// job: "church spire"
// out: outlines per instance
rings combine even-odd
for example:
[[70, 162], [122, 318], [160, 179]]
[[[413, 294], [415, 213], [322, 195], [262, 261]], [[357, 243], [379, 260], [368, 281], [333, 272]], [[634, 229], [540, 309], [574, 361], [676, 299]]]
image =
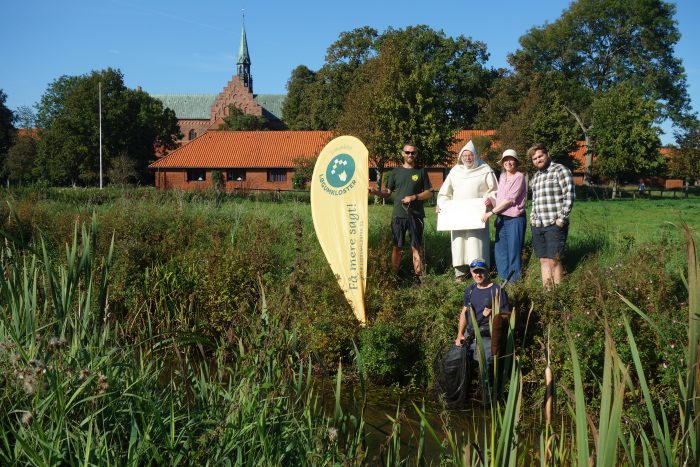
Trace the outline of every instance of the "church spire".
[[239, 50], [237, 60], [237, 74], [241, 79], [245, 87], [248, 87], [251, 93], [253, 92], [253, 82], [250, 70], [251, 61], [248, 50], [247, 40], [244, 22], [241, 31], [241, 36]]

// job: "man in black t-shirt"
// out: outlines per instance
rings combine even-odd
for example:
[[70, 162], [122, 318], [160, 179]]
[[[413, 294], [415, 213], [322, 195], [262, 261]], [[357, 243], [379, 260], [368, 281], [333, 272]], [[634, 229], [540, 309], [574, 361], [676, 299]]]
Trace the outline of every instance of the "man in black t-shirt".
[[432, 196], [430, 181], [424, 169], [416, 167], [418, 152], [416, 144], [408, 143], [403, 146], [402, 153], [405, 162], [391, 172], [387, 186], [387, 190], [383, 191], [369, 188], [369, 192], [374, 195], [386, 198], [394, 193], [394, 206], [392, 214], [392, 231], [393, 237], [392, 260], [392, 270], [394, 274], [398, 274], [402, 254], [405, 243], [406, 232], [410, 232], [414, 272], [414, 283], [419, 285], [422, 272], [421, 252], [423, 239], [424, 215], [423, 202]]

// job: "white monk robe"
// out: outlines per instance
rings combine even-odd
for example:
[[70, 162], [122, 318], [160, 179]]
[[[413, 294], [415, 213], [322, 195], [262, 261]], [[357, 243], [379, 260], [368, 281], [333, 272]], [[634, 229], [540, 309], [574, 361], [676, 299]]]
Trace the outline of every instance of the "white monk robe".
[[[490, 166], [479, 158], [473, 144], [470, 140], [460, 151], [458, 155], [458, 162], [451, 170], [438, 193], [438, 204], [443, 200], [482, 198], [486, 195], [496, 191], [498, 184], [496, 177]], [[469, 263], [478, 258], [484, 258], [490, 265], [490, 248], [489, 225], [487, 222], [484, 228], [467, 230], [451, 231], [451, 241], [452, 261], [456, 276], [459, 277], [467, 273]], [[465, 150], [470, 150], [474, 155], [474, 160], [470, 169], [462, 163], [461, 153]]]

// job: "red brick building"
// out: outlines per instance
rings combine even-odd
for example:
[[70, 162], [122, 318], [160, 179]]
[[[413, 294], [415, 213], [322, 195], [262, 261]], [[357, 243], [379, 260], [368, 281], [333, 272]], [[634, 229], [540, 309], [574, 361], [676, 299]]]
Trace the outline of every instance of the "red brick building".
[[210, 131], [182, 146], [149, 166], [155, 173], [155, 183], [157, 188], [191, 190], [208, 189], [212, 187], [212, 171], [221, 172], [226, 192], [241, 189], [291, 189], [296, 158], [310, 159], [317, 156], [332, 137], [332, 133], [327, 131]]
[[245, 27], [243, 26], [241, 32], [241, 38], [237, 60], [237, 66], [236, 73], [219, 94], [155, 94], [151, 96], [158, 99], [175, 112], [183, 137], [182, 142], [187, 142], [211, 130], [217, 130], [229, 112], [229, 105], [232, 105], [249, 115], [264, 116], [272, 129], [282, 130], [286, 128], [282, 120], [282, 105], [286, 95], [266, 94], [253, 94], [253, 81]]
[[[155, 173], [156, 188], [189, 190], [208, 189], [213, 186], [212, 172], [216, 171], [222, 174], [225, 191], [241, 189], [292, 189], [292, 177], [299, 158], [312, 159], [318, 156], [323, 148], [333, 137], [333, 133], [328, 131], [210, 131], [187, 143], [149, 166]], [[456, 134], [456, 141], [449, 149], [454, 156], [468, 140], [480, 136], [493, 137], [496, 133], [492, 130], [463, 130]], [[452, 165], [426, 167], [432, 185], [436, 190], [441, 186]], [[370, 169], [370, 180], [376, 180], [376, 170]]]

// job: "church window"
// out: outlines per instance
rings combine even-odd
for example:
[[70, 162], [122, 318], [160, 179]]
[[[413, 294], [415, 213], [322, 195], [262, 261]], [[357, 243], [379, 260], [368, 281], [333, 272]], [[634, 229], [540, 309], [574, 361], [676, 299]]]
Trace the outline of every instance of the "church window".
[[189, 140], [192, 140], [196, 138], [197, 134], [195, 130], [193, 129], [192, 128], [189, 132], [188, 136]]

